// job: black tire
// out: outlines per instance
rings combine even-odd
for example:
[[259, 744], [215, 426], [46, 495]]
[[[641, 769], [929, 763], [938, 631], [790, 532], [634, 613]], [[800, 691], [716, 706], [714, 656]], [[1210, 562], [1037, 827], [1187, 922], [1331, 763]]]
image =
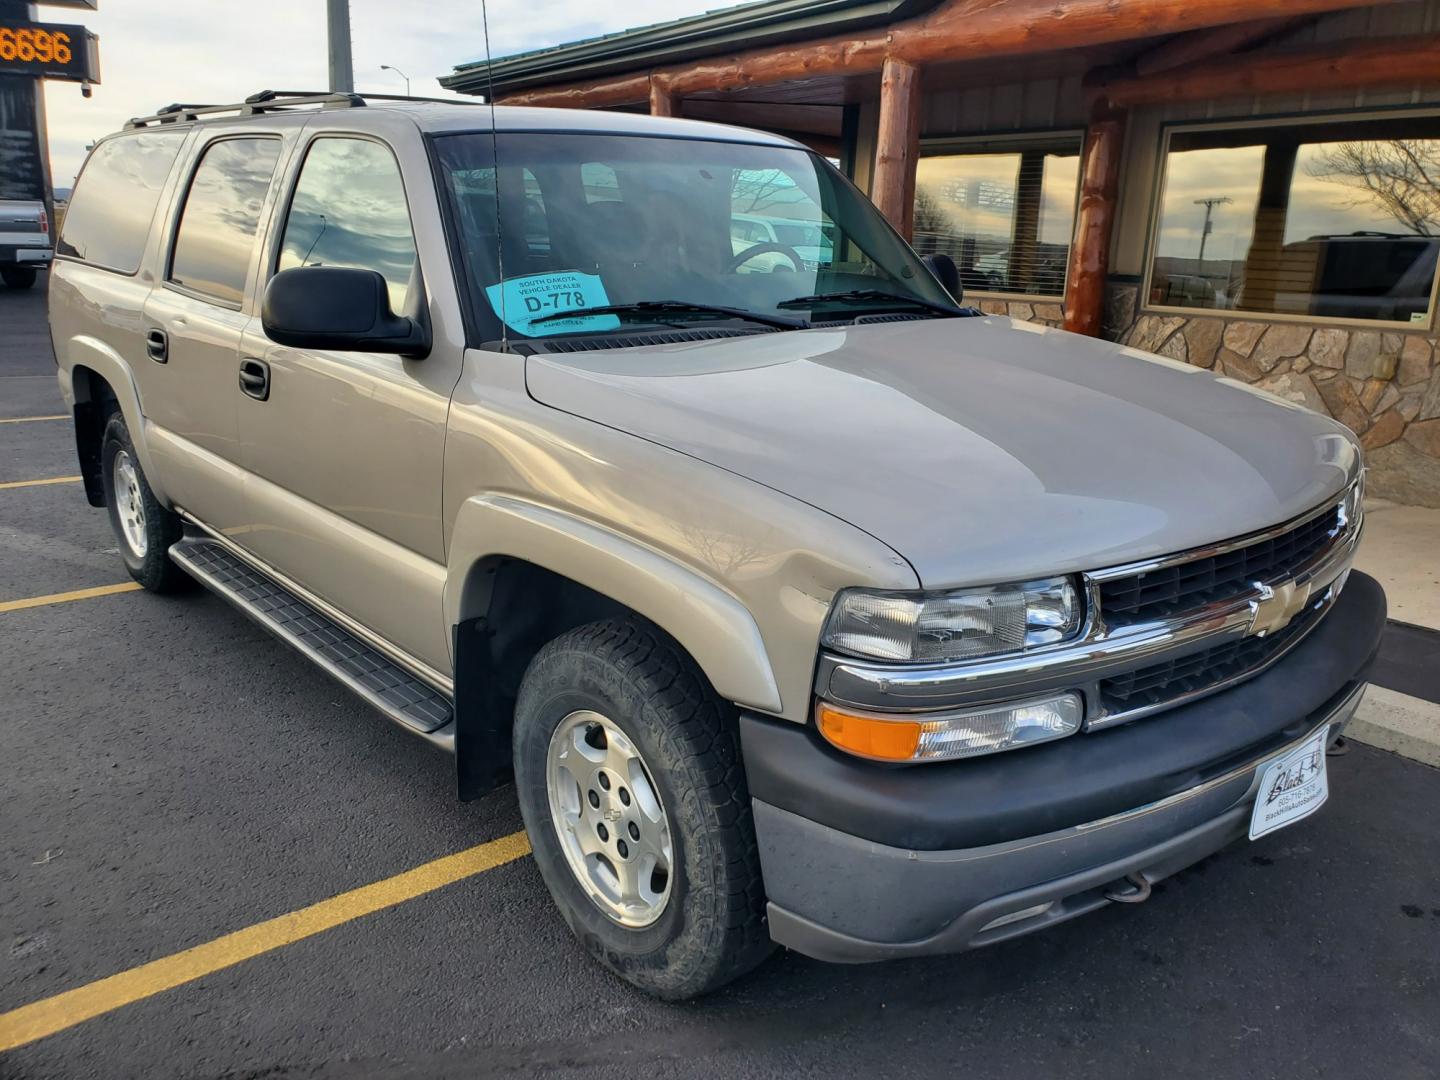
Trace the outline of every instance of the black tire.
[[[594, 958], [631, 984], [665, 999], [680, 1000], [710, 992], [751, 970], [773, 950], [764, 919], [763, 885], [733, 706], [720, 699], [693, 661], [669, 639], [639, 621], [617, 620], [591, 624], [564, 634], [541, 649], [528, 668], [519, 693], [514, 732], [514, 765], [518, 797], [538, 868], [568, 925]], [[547, 761], [551, 739], [561, 721], [577, 710], [593, 710], [615, 723], [640, 753], [667, 815], [676, 858], [663, 913], [650, 925], [637, 929], [621, 925], [588, 896], [567, 860], [552, 818], [547, 788]]]
[[[168, 557], [168, 549], [183, 536], [183, 525], [180, 517], [159, 504], [144, 474], [122, 415], [117, 412], [109, 419], [103, 435], [101, 454], [101, 473], [107, 509], [120, 554], [131, 576], [146, 589], [157, 593], [182, 592], [193, 584], [193, 580]], [[126, 454], [134, 473], [140, 506], [143, 510], [144, 552], [137, 552], [121, 524], [121, 500], [129, 496], [116, 490], [115, 465], [117, 456]]]
[[37, 272], [34, 268], [19, 266], [7, 266], [0, 269], [0, 278], [8, 288], [19, 290], [27, 289], [33, 286], [37, 279]]

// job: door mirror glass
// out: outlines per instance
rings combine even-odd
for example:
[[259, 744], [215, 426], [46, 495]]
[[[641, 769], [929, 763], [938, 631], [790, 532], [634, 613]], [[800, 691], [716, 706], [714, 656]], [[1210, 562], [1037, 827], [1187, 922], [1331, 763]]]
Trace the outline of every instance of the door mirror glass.
[[262, 325], [267, 336], [276, 343], [299, 348], [341, 350], [399, 354], [411, 358], [424, 357], [430, 349], [430, 330], [418, 320], [397, 315], [391, 310], [387, 280], [375, 270], [334, 267], [297, 267], [279, 272], [269, 281], [262, 304]]

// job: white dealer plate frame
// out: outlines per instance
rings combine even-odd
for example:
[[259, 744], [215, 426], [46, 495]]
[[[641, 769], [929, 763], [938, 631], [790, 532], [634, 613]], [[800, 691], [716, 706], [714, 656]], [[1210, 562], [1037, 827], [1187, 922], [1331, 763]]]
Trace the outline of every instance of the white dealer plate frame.
[[1249, 827], [1249, 840], [1254, 840], [1306, 818], [1324, 805], [1329, 797], [1325, 751], [1332, 725], [1325, 725], [1315, 732], [1306, 742], [1268, 764], [1261, 773]]

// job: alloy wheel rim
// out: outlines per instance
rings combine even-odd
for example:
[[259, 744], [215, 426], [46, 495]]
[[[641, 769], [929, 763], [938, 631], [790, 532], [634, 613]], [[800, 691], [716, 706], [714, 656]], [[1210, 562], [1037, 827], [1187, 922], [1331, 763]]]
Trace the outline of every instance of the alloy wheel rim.
[[112, 467], [112, 483], [119, 522], [124, 539], [134, 556], [144, 559], [148, 549], [144, 506], [138, 473], [134, 463], [127, 451], [121, 450], [116, 453]]
[[674, 850], [667, 816], [649, 770], [632, 740], [611, 720], [597, 712], [582, 709], [564, 716], [551, 738], [547, 756], [547, 792], [552, 823], [570, 869], [590, 900], [613, 921], [635, 930], [652, 924], [662, 915], [669, 900], [673, 878]]

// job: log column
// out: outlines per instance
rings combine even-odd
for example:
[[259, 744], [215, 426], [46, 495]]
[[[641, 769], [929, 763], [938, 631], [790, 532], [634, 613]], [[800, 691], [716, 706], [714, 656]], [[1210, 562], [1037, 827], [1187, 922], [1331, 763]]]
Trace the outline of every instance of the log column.
[[921, 83], [919, 67], [908, 62], [888, 57], [883, 63], [875, 166], [872, 184], [872, 201], [897, 230], [908, 239], [912, 236], [915, 185], [919, 146]]
[[1124, 139], [1126, 114], [1102, 100], [1096, 104], [1087, 132], [1081, 166], [1080, 200], [1068, 266], [1064, 310], [1066, 330], [1098, 337], [1103, 324], [1104, 298]]
[[671, 92], [666, 84], [652, 77], [650, 81], [649, 96], [650, 114], [654, 116], [669, 117], [677, 116], [679, 112], [679, 98]]

